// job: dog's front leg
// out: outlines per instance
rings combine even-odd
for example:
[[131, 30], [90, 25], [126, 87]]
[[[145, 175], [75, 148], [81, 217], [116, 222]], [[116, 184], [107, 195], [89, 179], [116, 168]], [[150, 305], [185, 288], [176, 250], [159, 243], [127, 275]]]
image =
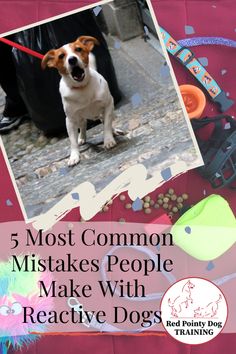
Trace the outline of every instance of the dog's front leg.
[[106, 108], [104, 114], [104, 145], [105, 149], [109, 149], [115, 146], [116, 144], [116, 142], [113, 136], [113, 131], [112, 124], [114, 116], [114, 106], [113, 101], [112, 99], [110, 103]]
[[79, 121], [79, 128], [80, 130], [78, 142], [79, 145], [83, 145], [86, 141], [86, 133], [87, 125], [87, 121], [88, 120], [84, 119]]
[[80, 159], [79, 153], [78, 136], [78, 124], [71, 120], [67, 117], [66, 120], [66, 125], [69, 138], [71, 146], [71, 150], [70, 157], [68, 161], [68, 166], [73, 166], [79, 163]]

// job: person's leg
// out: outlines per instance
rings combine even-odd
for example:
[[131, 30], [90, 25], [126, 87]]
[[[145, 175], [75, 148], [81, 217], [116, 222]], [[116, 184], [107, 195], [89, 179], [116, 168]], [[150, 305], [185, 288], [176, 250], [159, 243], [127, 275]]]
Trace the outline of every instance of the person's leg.
[[15, 126], [19, 124], [23, 116], [27, 114], [27, 110], [18, 90], [17, 80], [15, 68], [12, 56], [12, 48], [5, 44], [0, 42], [0, 84], [6, 94], [6, 99], [5, 108], [2, 116], [0, 122], [0, 131], [8, 130]]

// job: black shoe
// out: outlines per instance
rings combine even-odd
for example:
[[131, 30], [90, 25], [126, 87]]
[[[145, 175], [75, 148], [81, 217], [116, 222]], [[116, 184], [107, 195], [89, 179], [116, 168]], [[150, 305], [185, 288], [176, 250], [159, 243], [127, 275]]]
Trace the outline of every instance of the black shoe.
[[6, 132], [12, 129], [13, 128], [17, 127], [21, 122], [24, 117], [26, 117], [26, 115], [24, 115], [13, 117], [6, 117], [2, 115], [0, 118], [0, 132]]

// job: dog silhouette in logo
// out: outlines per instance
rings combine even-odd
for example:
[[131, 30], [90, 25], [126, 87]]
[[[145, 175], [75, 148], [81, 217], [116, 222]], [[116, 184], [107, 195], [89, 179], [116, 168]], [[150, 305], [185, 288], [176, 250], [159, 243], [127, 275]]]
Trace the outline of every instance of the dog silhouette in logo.
[[185, 305], [185, 308], [188, 308], [189, 304], [190, 303], [188, 302], [193, 303], [193, 300], [191, 294], [191, 288], [192, 290], [195, 286], [189, 279], [184, 286], [183, 286], [181, 294], [172, 301], [171, 300], [169, 297], [168, 304], [171, 308], [171, 315], [175, 317], [178, 317], [178, 314], [182, 312], [182, 306]]
[[218, 311], [219, 305], [218, 305], [222, 298], [221, 294], [219, 294], [219, 296], [218, 300], [211, 302], [207, 305], [204, 307], [199, 307], [194, 310], [194, 317], [197, 318], [210, 318], [215, 317]]

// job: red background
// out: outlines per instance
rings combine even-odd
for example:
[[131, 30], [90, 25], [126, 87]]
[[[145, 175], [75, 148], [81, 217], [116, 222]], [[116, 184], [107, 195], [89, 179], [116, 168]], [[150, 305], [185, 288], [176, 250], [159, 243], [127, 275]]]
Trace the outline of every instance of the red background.
[[[144, 350], [150, 354], [155, 353], [181, 354], [190, 353], [213, 354], [234, 353], [236, 345], [236, 334], [222, 334], [211, 342], [198, 346], [182, 345], [169, 337], [149, 336], [134, 337], [130, 336], [119, 337], [113, 336], [67, 336], [45, 337], [20, 353], [37, 354], [49, 354], [53, 351], [58, 354], [92, 353], [113, 354], [121, 354], [133, 352], [143, 354]], [[193, 1], [189, 0], [153, 0], [152, 2], [160, 25], [170, 32], [176, 40], [188, 37], [185, 33], [185, 24], [193, 27], [195, 31], [194, 36], [220, 36], [236, 40], [236, 24], [235, 20], [236, 4], [235, 0], [219, 0], [211, 1], [197, 0]], [[93, 3], [93, 1], [69, 1], [53, 0], [49, 1], [15, 0], [0, 1], [1, 13], [0, 34], [31, 23], [72, 10], [84, 5]], [[230, 93], [230, 97], [236, 100], [236, 68], [235, 63], [236, 49], [221, 47], [198, 47], [193, 50], [197, 57], [207, 57], [209, 62], [208, 70], [224, 90]], [[0, 222], [22, 220], [22, 214], [19, 205], [2, 153], [0, 153], [1, 175], [0, 206]], [[190, 195], [190, 202], [194, 203], [202, 199], [206, 190], [207, 195], [216, 192], [210, 188], [209, 183], [205, 181], [195, 171], [191, 171], [170, 182], [159, 190], [166, 190], [169, 186], [173, 186], [179, 194], [186, 192]], [[126, 221], [148, 222], [154, 217], [130, 211], [124, 211], [119, 202], [115, 201], [109, 212], [105, 214], [100, 214], [94, 219], [99, 220], [105, 219], [116, 220], [125, 216]], [[179, 83], [195, 83], [179, 64], [174, 63], [174, 67]], [[229, 202], [232, 208], [236, 212], [235, 192], [225, 189], [217, 192], [225, 197]], [[212, 116], [217, 113], [214, 106], [208, 102], [205, 114]], [[66, 220], [74, 221], [79, 219], [77, 211], [73, 211], [66, 216]], [[235, 105], [228, 113], [235, 115]], [[228, 70], [225, 75], [220, 74], [222, 69]], [[7, 200], [12, 201], [12, 206], [8, 206]], [[155, 195], [160, 192], [156, 190]]]

